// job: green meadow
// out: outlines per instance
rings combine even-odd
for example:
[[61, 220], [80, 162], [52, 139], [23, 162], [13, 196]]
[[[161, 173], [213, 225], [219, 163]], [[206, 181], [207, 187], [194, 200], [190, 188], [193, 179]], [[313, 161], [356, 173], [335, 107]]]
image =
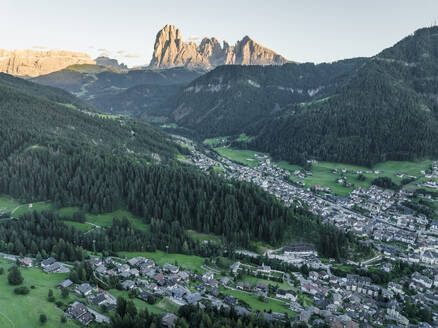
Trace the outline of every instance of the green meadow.
[[226, 148], [220, 147], [218, 148], [214, 148], [214, 150], [222, 156], [238, 163], [249, 166], [250, 167], [255, 167], [259, 165], [259, 161], [253, 156], [257, 154], [262, 155], [267, 155], [262, 153], [249, 150], [238, 150], [240, 149]]
[[118, 252], [119, 256], [124, 257], [131, 258], [141, 256], [155, 260], [156, 264], [161, 266], [167, 263], [172, 264], [176, 264], [182, 268], [194, 271], [204, 271], [200, 268], [204, 263], [204, 259], [198, 256], [190, 255], [178, 254], [168, 253], [161, 251], [157, 251], [155, 252]]
[[26, 286], [29, 288], [33, 287], [28, 295], [16, 295], [13, 291], [16, 286], [10, 286], [7, 281], [7, 270], [13, 263], [4, 259], [0, 259], [0, 267], [4, 268], [5, 272], [0, 278], [0, 327], [9, 328], [17, 328], [40, 327], [39, 318], [40, 314], [45, 314], [49, 320], [43, 326], [49, 328], [68, 327], [66, 328], [80, 327], [75, 322], [68, 320], [66, 324], [61, 324], [60, 320], [63, 315], [62, 311], [55, 306], [55, 304], [47, 301], [48, 290], [53, 289], [56, 300], [63, 301], [56, 287], [59, 283], [67, 278], [69, 274], [59, 274], [47, 275], [40, 270], [32, 268], [26, 269], [21, 269], [24, 280], [22, 286]]
[[[421, 177], [420, 171], [425, 170], [432, 164], [432, 160], [423, 160], [425, 161], [411, 162], [403, 161], [399, 162], [395, 161], [390, 161], [379, 163], [371, 168], [347, 164], [327, 162], [319, 162], [312, 165], [312, 176], [307, 176], [303, 179], [297, 177], [291, 174], [290, 179], [294, 181], [304, 181], [307, 187], [319, 185], [331, 188], [332, 192], [338, 195], [347, 196], [355, 187], [360, 186], [364, 188], [370, 187], [373, 180], [379, 177], [389, 177], [396, 183], [400, 183], [402, 179], [396, 176], [399, 172], [408, 175], [415, 176], [417, 179]], [[298, 166], [289, 164], [284, 162], [280, 162], [279, 166], [289, 170], [293, 173], [297, 169], [301, 168]], [[354, 185], [354, 187], [346, 187], [336, 181], [342, 177], [347, 177], [347, 182]], [[357, 171], [361, 171], [365, 177], [365, 181], [359, 181]], [[340, 174], [333, 174], [331, 170], [338, 169]], [[341, 169], [346, 168], [348, 173], [342, 173]], [[374, 171], [379, 171], [379, 174], [375, 174]]]
[[261, 301], [257, 295], [249, 294], [242, 291], [228, 289], [221, 287], [221, 291], [223, 294], [230, 295], [238, 299], [243, 301], [249, 305], [254, 310], [264, 311], [268, 311], [272, 310], [273, 312], [282, 313], [287, 313], [290, 318], [295, 317], [297, 313], [289, 309], [289, 303], [284, 303], [280, 301], [269, 299], [265, 302]]

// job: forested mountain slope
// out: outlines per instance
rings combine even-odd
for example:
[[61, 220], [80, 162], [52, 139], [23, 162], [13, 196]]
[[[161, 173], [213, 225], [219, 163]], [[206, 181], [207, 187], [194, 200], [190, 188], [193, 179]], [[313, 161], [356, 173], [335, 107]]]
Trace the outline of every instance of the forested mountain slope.
[[[173, 87], [166, 88], [163, 86], [170, 86], [178, 84], [184, 85], [187, 84], [201, 75], [203, 71], [187, 69], [183, 67], [159, 70], [151, 69], [143, 69], [121, 70], [114, 68], [95, 65], [75, 65], [59, 71], [32, 79], [32, 81], [41, 84], [61, 88], [72, 93], [81, 98], [89, 102], [99, 109], [110, 113], [121, 114], [138, 115], [139, 109], [146, 110], [159, 99], [153, 97], [150, 100], [150, 91], [152, 88], [152, 93], [159, 93], [160, 99], [164, 100], [176, 91]], [[131, 88], [145, 85], [149, 87], [140, 87], [132, 91], [127, 91]], [[131, 101], [126, 101], [128, 96]]]
[[13, 89], [17, 91], [23, 92], [30, 96], [48, 100], [57, 103], [67, 105], [71, 105], [82, 111], [88, 111], [93, 112], [96, 110], [94, 108], [84, 101], [61, 89], [48, 86], [42, 86], [38, 84], [30, 82], [26, 80], [19, 78], [14, 77], [11, 75], [3, 73], [0, 73], [0, 86], [4, 87], [8, 87]]
[[125, 115], [129, 115], [133, 117], [142, 118], [148, 121], [152, 121], [156, 118], [162, 117], [162, 119], [166, 119], [160, 111], [154, 110], [158, 107], [169, 97], [175, 94], [187, 84], [158, 85], [160, 84], [140, 84], [114, 94], [102, 95], [92, 99], [89, 101], [98, 108], [105, 112]]
[[[97, 232], [84, 241], [96, 240], [99, 249], [122, 250], [152, 250], [169, 246], [169, 251], [188, 251], [186, 229], [221, 235], [231, 244], [248, 247], [253, 240], [262, 240], [272, 244], [277, 244], [297, 238], [314, 242], [326, 256], [338, 257], [345, 256], [349, 237], [331, 226], [322, 225], [319, 218], [302, 209], [286, 209], [281, 203], [258, 187], [250, 184], [226, 181], [213, 174], [207, 175], [189, 167], [184, 167], [172, 161], [178, 150], [184, 152], [169, 141], [165, 135], [142, 123], [131, 120], [115, 120], [102, 118], [96, 114], [87, 114], [71, 107], [32, 96], [28, 92], [0, 84], [0, 192], [26, 202], [50, 200], [60, 207], [79, 206], [84, 210], [94, 213], [110, 212], [124, 206], [150, 224], [152, 234], [141, 233], [128, 226], [120, 230]], [[9, 226], [3, 225], [2, 234], [16, 237], [10, 249], [19, 254], [21, 246], [29, 244], [28, 235], [35, 235], [39, 242], [46, 237], [55, 242], [49, 232], [19, 223]], [[73, 245], [78, 232], [63, 236]], [[38, 247], [50, 253], [51, 243], [40, 243]], [[64, 227], [51, 218], [49, 223], [58, 226], [61, 231]]]
[[[160, 157], [166, 158], [173, 157], [177, 151], [177, 146], [169, 141], [167, 136], [155, 129], [143, 123], [125, 119], [114, 119], [100, 118], [95, 109], [73, 96], [61, 90], [36, 84], [3, 74], [0, 78], [0, 123], [3, 146], [13, 152], [18, 153], [23, 151], [28, 147], [70, 147], [79, 147], [84, 151], [90, 149], [119, 154], [121, 156], [135, 156], [150, 161]], [[9, 156], [7, 152], [2, 154], [2, 158]]]
[[336, 62], [331, 64], [285, 64], [281, 66], [242, 66], [236, 65], [222, 66], [198, 78], [163, 105], [160, 109], [162, 113], [168, 113], [170, 120], [183, 127], [192, 129], [204, 137], [240, 134], [244, 128], [260, 119], [270, 117], [287, 104], [305, 102], [326, 97], [366, 60], [358, 58]]
[[438, 27], [420, 29], [391, 48], [385, 50], [363, 65], [353, 77], [330, 97], [322, 101], [290, 106], [271, 119], [261, 121], [249, 128], [246, 133], [258, 136], [250, 146], [270, 153], [274, 156], [294, 162], [300, 162], [309, 158], [368, 165], [385, 160], [411, 160], [428, 156], [438, 156]]

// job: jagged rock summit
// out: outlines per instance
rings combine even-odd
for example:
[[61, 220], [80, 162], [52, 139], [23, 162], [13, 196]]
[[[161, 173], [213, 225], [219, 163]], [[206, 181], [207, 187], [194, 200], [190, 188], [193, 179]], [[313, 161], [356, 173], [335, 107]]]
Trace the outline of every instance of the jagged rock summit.
[[216, 38], [204, 38], [199, 45], [193, 42], [184, 42], [179, 29], [172, 25], [166, 25], [163, 29], [159, 31], [156, 37], [152, 59], [150, 63], [150, 67], [157, 68], [166, 68], [184, 66], [198, 68], [210, 69], [220, 65], [229, 65], [233, 64], [248, 65], [281, 65], [289, 61], [271, 50], [264, 47], [253, 40], [248, 36], [237, 42], [234, 46], [230, 46], [225, 40], [222, 46]]
[[95, 62], [88, 54], [83, 53], [59, 50], [42, 51], [32, 50], [16, 50], [12, 51], [0, 49], [0, 72], [23, 77], [36, 77], [58, 71], [72, 65], [79, 64], [95, 64]]
[[120, 63], [115, 59], [110, 58], [105, 56], [100, 56], [95, 59], [97, 65], [109, 67], [111, 67], [124, 70], [128, 69], [127, 65], [123, 64], [125, 63]]

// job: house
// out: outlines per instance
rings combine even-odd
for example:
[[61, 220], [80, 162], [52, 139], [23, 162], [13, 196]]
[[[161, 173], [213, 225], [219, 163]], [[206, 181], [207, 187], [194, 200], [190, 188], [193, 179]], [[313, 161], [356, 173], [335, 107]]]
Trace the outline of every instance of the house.
[[95, 271], [100, 274], [105, 274], [107, 270], [106, 266], [102, 264], [98, 266]]
[[123, 289], [128, 290], [129, 290], [135, 287], [135, 283], [131, 280], [126, 280], [121, 283]]
[[153, 296], [153, 294], [147, 291], [142, 291], [137, 297], [142, 300], [146, 302], [148, 301], [149, 297]]
[[77, 294], [85, 296], [89, 295], [92, 291], [92, 287], [87, 283], [80, 284], [82, 285], [77, 286], [75, 290]]
[[314, 281], [318, 279], [319, 278], [319, 274], [317, 272], [313, 271], [309, 272], [309, 279], [314, 280]]
[[90, 299], [91, 304], [95, 306], [100, 306], [106, 303], [107, 303], [107, 301], [105, 295], [102, 293], [101, 293]]
[[179, 277], [182, 278], [180, 279], [185, 281], [189, 280], [190, 276], [190, 273], [186, 271], [181, 271], [183, 272], [179, 272]]
[[236, 262], [232, 265], [231, 269], [233, 274], [237, 274], [238, 270], [239, 270], [241, 262], [240, 264], [240, 262]]
[[93, 258], [89, 260], [89, 263], [96, 267], [101, 265], [102, 263], [102, 259], [98, 258]]
[[291, 290], [289, 290], [277, 289], [276, 293], [276, 297], [279, 298], [291, 300], [296, 301], [296, 297]]
[[162, 325], [165, 327], [174, 327], [175, 323], [175, 322], [178, 318], [175, 314], [171, 313], [167, 313], [162, 319]]
[[271, 271], [271, 267], [266, 265], [265, 266], [263, 262], [262, 266], [259, 266], [257, 269], [258, 272], [266, 273], [270, 273]]
[[229, 305], [232, 306], [236, 306], [237, 304], [237, 299], [232, 296], [228, 295], [226, 295], [224, 299], [224, 302]]
[[51, 257], [47, 259], [42, 261], [41, 263], [41, 267], [44, 268], [48, 267], [48, 266], [52, 265], [57, 261], [52, 257]]
[[174, 273], [174, 274], [178, 273], [179, 269], [177, 266], [169, 264], [164, 264], [163, 266], [163, 270], [167, 272]]
[[185, 294], [184, 298], [188, 304], [196, 304], [203, 299], [200, 293], [191, 293], [186, 295]]
[[66, 317], [68, 317], [77, 320], [81, 325], [88, 326], [94, 319], [94, 317], [92, 313], [90, 313], [87, 307], [81, 303], [76, 301], [67, 309], [65, 313]]
[[420, 284], [426, 288], [431, 288], [433, 284], [433, 281], [427, 277], [422, 275], [417, 272], [415, 272], [412, 276], [412, 281]]
[[403, 295], [404, 294], [403, 287], [399, 284], [393, 282], [389, 282], [388, 285], [388, 289], [394, 292], [395, 293]]
[[19, 264], [24, 267], [32, 267], [33, 260], [31, 258], [27, 257], [20, 259], [19, 260]]
[[49, 273], [56, 273], [60, 271], [61, 271], [62, 268], [60, 264], [56, 262], [50, 265], [44, 267], [44, 272]]
[[242, 290], [247, 291], [251, 290], [251, 284], [248, 282], [238, 282], [237, 284], [237, 288]]
[[68, 287], [72, 286], [73, 282], [69, 279], [68, 279], [66, 280], [65, 280], [58, 285], [59, 290], [60, 289], [65, 288], [70, 288]]
[[213, 279], [214, 279], [214, 273], [210, 271], [206, 272], [202, 277], [202, 280], [205, 282], [207, 282]]

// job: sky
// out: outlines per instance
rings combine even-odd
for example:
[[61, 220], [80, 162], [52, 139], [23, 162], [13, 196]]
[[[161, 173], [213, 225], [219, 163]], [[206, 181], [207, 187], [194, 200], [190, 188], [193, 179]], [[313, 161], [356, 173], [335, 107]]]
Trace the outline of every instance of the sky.
[[246, 35], [290, 60], [301, 62], [329, 62], [341, 59], [362, 56], [372, 56], [422, 27], [433, 25], [438, 19], [438, 0], [223, 0], [219, 1], [177, 0], [156, 1], [144, 0], [0, 0], [0, 49], [58, 49], [85, 52], [94, 58], [100, 55], [106, 55], [132, 66], [147, 65], [151, 59], [156, 33], [168, 23], [180, 28], [184, 40], [198, 40], [203, 37], [215, 37], [220, 41], [225, 40], [232, 44]]

